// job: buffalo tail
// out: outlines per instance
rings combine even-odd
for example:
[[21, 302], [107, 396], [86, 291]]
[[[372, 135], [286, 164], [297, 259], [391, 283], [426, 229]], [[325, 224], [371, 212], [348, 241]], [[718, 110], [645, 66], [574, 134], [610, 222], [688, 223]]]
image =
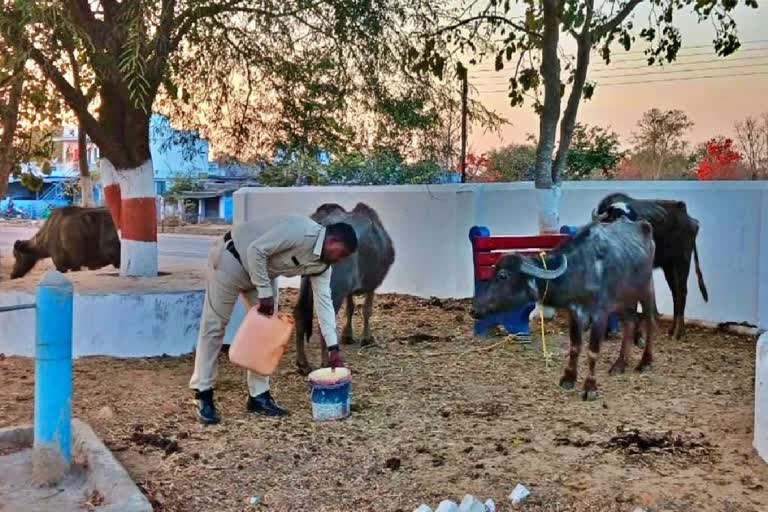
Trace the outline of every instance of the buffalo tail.
[[695, 241], [694, 242], [693, 252], [694, 256], [695, 269], [697, 276], [699, 289], [705, 302], [708, 302], [708, 292], [704, 282], [702, 272], [701, 272], [699, 260], [697, 248]]

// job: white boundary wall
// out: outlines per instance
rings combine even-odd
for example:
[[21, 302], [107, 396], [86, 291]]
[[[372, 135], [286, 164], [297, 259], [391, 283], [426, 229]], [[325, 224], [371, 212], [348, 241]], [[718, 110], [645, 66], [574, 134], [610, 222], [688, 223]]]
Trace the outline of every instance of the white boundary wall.
[[[234, 223], [261, 217], [285, 214], [310, 214], [323, 202], [336, 202], [349, 209], [362, 200], [377, 210], [394, 241], [397, 253], [396, 261], [380, 291], [439, 297], [468, 297], [472, 295], [473, 281], [468, 230], [472, 225], [487, 225], [493, 234], [533, 234], [537, 233], [536, 198], [532, 183], [435, 185], [426, 186], [370, 187], [243, 188], [234, 194]], [[564, 183], [560, 216], [562, 224], [579, 225], [587, 223], [599, 200], [609, 193], [621, 191], [638, 198], [659, 198], [680, 199], [687, 203], [689, 213], [700, 221], [698, 247], [704, 279], [709, 291], [710, 303], [704, 303], [696, 283], [695, 272], [691, 270], [686, 317], [713, 322], [745, 321], [768, 329], [768, 182], [648, 182], [605, 181]], [[657, 298], [660, 312], [670, 314], [672, 309], [671, 295], [661, 272], [656, 273]], [[296, 286], [295, 278], [282, 284]]]
[[[519, 184], [336, 188], [242, 189], [234, 195], [235, 222], [266, 216], [293, 213], [309, 215], [323, 202], [337, 202], [350, 209], [361, 200], [377, 210], [395, 242], [397, 259], [380, 291], [424, 296], [471, 297], [473, 285], [470, 245], [467, 236], [471, 225], [487, 225], [496, 234], [535, 234], [537, 230], [536, 197], [531, 183]], [[691, 271], [686, 317], [715, 322], [745, 321], [768, 329], [768, 182], [588, 182], [564, 184], [561, 208], [561, 223], [576, 225], [588, 222], [593, 208], [608, 192], [623, 191], [640, 198], [675, 198], [687, 201], [690, 213], [701, 222], [698, 245], [704, 277], [710, 293], [710, 302], [704, 304]], [[107, 355], [122, 357], [139, 357], [182, 354], [192, 351], [198, 335], [203, 290], [82, 293], [75, 291], [74, 307], [74, 356]], [[0, 353], [30, 356], [34, 355], [35, 328], [34, 309], [0, 313]], [[33, 292], [6, 291], [0, 294], [0, 307], [35, 302]], [[671, 313], [671, 297], [660, 271], [657, 275], [657, 296], [661, 312]], [[224, 340], [230, 340], [244, 313], [239, 301]], [[297, 279], [281, 281], [282, 286], [296, 286]]]
[[[204, 293], [203, 290], [175, 291], [169, 292], [144, 290], [139, 293], [135, 290], [131, 292], [97, 293], [75, 293], [73, 308], [73, 357], [108, 355], [118, 357], [144, 357], [185, 354], [193, 351], [197, 340]], [[35, 352], [36, 317], [34, 308], [0, 313], [0, 354], [33, 357]], [[0, 294], [0, 306], [8, 306], [35, 303], [35, 293], [16, 291], [8, 291]], [[231, 340], [244, 314], [239, 300], [225, 336], [226, 343]]]

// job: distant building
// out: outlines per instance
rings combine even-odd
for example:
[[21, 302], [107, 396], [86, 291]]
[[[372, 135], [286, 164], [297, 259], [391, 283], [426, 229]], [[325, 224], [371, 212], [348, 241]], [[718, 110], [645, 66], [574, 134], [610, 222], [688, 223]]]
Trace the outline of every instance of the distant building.
[[172, 187], [174, 179], [180, 177], [189, 177], [199, 179], [205, 179], [211, 176], [220, 176], [222, 171], [218, 168], [209, 166], [209, 143], [195, 131], [178, 130], [173, 128], [168, 118], [159, 114], [153, 114], [150, 123], [150, 147], [154, 170], [156, 194], [161, 195]]
[[[50, 174], [45, 174], [40, 166], [34, 163], [23, 164], [24, 172], [31, 172], [43, 180], [42, 190], [34, 192], [23, 186], [19, 179], [11, 177], [9, 181], [8, 197], [0, 201], [0, 209], [6, 207], [9, 199], [13, 199], [15, 206], [22, 208], [31, 216], [40, 216], [46, 208], [70, 204], [79, 198], [69, 195], [77, 188], [66, 185], [76, 183], [80, 176], [79, 167], [78, 126], [64, 126], [53, 138], [53, 151]], [[190, 177], [203, 180], [209, 177], [223, 175], [224, 171], [215, 166], [209, 167], [209, 144], [194, 131], [178, 130], [173, 128], [168, 118], [159, 114], [153, 114], [150, 121], [150, 148], [154, 169], [156, 194], [161, 195], [171, 187], [176, 177]], [[86, 142], [87, 160], [91, 171], [98, 171], [98, 163], [101, 156], [98, 147], [87, 137]], [[101, 198], [101, 184], [97, 182], [94, 185], [94, 199], [99, 205]]]

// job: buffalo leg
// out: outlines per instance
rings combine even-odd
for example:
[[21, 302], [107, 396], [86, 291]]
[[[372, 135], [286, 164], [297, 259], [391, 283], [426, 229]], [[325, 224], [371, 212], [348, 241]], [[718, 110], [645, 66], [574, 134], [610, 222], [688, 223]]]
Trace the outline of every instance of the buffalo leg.
[[582, 339], [582, 333], [583, 327], [576, 317], [577, 316], [571, 312], [569, 325], [570, 343], [568, 361], [566, 367], [560, 380], [560, 386], [566, 390], [570, 390], [574, 389], [576, 383], [578, 370], [578, 361], [581, 349]]
[[297, 370], [301, 375], [308, 375], [312, 370], [312, 368], [308, 362], [305, 349], [305, 333], [301, 322], [296, 322], [296, 362], [295, 362]]
[[678, 296], [677, 299], [678, 309], [675, 313], [674, 331], [672, 335], [676, 339], [681, 339], [685, 333], [684, 314], [686, 306], [688, 287], [688, 278], [690, 271], [691, 259], [690, 254], [675, 266], [675, 272], [678, 282], [677, 292]]
[[664, 274], [671, 292], [673, 301], [673, 321], [668, 333], [669, 337], [675, 334], [678, 318], [680, 314], [679, 305], [679, 281], [675, 265], [671, 264], [663, 267]]
[[365, 300], [363, 310], [363, 314], [364, 326], [362, 344], [363, 346], [375, 343], [375, 340], [371, 333], [370, 324], [370, 319], [373, 313], [374, 293], [370, 292], [365, 294]]
[[342, 343], [347, 344], [351, 344], [355, 343], [353, 332], [353, 317], [355, 306], [353, 297], [351, 294], [346, 297], [346, 309], [345, 307], [346, 320], [342, 335]]
[[308, 362], [305, 349], [307, 333], [305, 329], [305, 324], [306, 320], [300, 307], [297, 306], [294, 310], [295, 331], [296, 358], [295, 362], [298, 373], [302, 375], [308, 375], [313, 369]]
[[607, 321], [607, 314], [602, 313], [593, 320], [593, 324], [590, 333], [590, 340], [588, 354], [588, 374], [585, 380], [584, 385], [583, 400], [595, 400], [598, 396], [595, 372], [597, 361], [599, 356], [600, 346], [605, 334], [605, 328]]
[[636, 369], [641, 372], [652, 369], [653, 365], [653, 355], [655, 343], [654, 337], [655, 325], [655, 316], [653, 313], [655, 306], [655, 295], [653, 289], [653, 284], [651, 281], [650, 288], [650, 292], [646, 298], [642, 301], [643, 311], [643, 322], [645, 326], [646, 340], [644, 351], [640, 362]]
[[622, 319], [622, 341], [618, 358], [609, 371], [611, 375], [624, 373], [629, 359], [629, 350], [633, 339], [636, 335], [637, 331], [636, 313], [636, 309], [627, 309], [623, 312]]

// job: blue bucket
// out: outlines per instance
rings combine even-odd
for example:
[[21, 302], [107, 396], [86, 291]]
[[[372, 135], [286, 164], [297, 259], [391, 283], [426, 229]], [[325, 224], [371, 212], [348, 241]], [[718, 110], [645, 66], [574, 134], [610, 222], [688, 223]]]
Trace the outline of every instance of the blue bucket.
[[337, 368], [333, 371], [329, 368], [322, 368], [311, 372], [308, 378], [311, 388], [311, 400], [313, 417], [315, 421], [328, 421], [344, 419], [350, 415], [351, 380], [351, 372], [346, 368]]

